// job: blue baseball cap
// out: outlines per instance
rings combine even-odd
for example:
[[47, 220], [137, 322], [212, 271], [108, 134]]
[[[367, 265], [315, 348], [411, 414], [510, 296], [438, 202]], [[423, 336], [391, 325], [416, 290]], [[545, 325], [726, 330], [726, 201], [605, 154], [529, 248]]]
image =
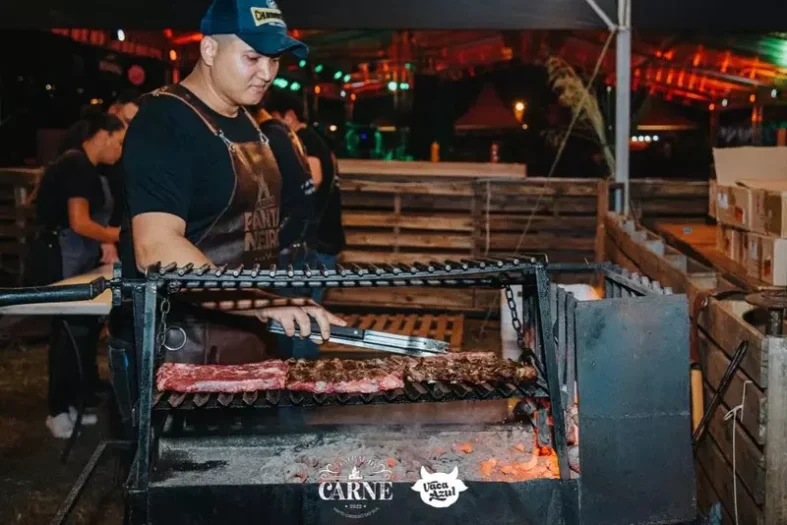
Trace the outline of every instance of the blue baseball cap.
[[287, 27], [280, 10], [275, 0], [214, 0], [200, 24], [200, 32], [205, 35], [226, 34], [235, 34], [260, 54], [274, 56], [289, 52], [301, 59], [308, 57], [309, 49], [304, 43], [291, 37], [287, 32]]

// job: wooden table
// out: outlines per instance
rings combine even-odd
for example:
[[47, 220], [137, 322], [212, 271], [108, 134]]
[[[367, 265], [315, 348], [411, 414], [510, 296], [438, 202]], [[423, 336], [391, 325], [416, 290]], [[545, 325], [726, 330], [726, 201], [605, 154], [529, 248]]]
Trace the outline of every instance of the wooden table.
[[[38, 315], [48, 316], [55, 315], [61, 316], [84, 315], [104, 316], [110, 313], [112, 306], [111, 290], [107, 289], [100, 295], [93, 300], [87, 301], [64, 302], [29, 304], [0, 307], [0, 315], [23, 315], [27, 316]], [[90, 272], [54, 283], [50, 286], [86, 284], [100, 277], [104, 277], [108, 279], [112, 278], [112, 265], [105, 265]]]
[[716, 249], [716, 226], [699, 223], [681, 223], [657, 222], [653, 232], [663, 237], [669, 244], [701, 262], [716, 269], [727, 279], [738, 284], [750, 291], [766, 288], [773, 288], [773, 286], [762, 280], [749, 276], [745, 267], [727, 256]]

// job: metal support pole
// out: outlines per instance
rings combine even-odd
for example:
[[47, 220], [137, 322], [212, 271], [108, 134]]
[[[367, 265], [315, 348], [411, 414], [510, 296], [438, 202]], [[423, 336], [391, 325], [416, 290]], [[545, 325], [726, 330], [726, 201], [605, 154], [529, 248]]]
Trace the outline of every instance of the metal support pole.
[[559, 473], [562, 480], [566, 480], [570, 478], [564, 408], [561, 385], [558, 370], [558, 362], [556, 352], [556, 345], [552, 327], [552, 317], [550, 313], [550, 281], [546, 270], [542, 263], [538, 263], [535, 274], [536, 278], [538, 302], [538, 323], [540, 327], [541, 341], [543, 345], [548, 388], [552, 415], [553, 419], [554, 445], [558, 460]]
[[143, 322], [144, 329], [142, 339], [140, 370], [140, 381], [138, 413], [138, 443], [136, 469], [134, 480], [136, 489], [146, 490], [148, 485], [149, 466], [151, 450], [151, 430], [152, 394], [154, 379], [154, 362], [156, 350], [157, 296], [157, 286], [155, 282], [147, 282], [144, 287]]
[[623, 187], [615, 190], [615, 212], [629, 216], [629, 151], [631, 107], [631, 23], [631, 0], [619, 0], [619, 25], [616, 40], [616, 69], [617, 83], [616, 98], [615, 149], [616, 182], [622, 183]]

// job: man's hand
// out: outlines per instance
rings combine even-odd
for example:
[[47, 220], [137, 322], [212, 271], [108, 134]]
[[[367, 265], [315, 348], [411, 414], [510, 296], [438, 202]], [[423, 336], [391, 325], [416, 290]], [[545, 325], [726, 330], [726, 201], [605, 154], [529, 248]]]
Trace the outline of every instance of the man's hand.
[[263, 321], [272, 320], [278, 321], [283, 327], [287, 336], [292, 338], [295, 334], [295, 330], [296, 322], [300, 332], [301, 338], [308, 338], [311, 334], [311, 326], [310, 317], [315, 319], [319, 325], [323, 340], [328, 340], [330, 337], [330, 325], [346, 326], [346, 322], [342, 319], [324, 309], [323, 307], [316, 305], [305, 305], [303, 306], [275, 306], [261, 309], [256, 312], [258, 318]]
[[115, 262], [119, 262], [118, 252], [115, 244], [111, 243], [105, 243], [101, 245], [101, 257], [100, 262], [103, 264], [114, 264]]

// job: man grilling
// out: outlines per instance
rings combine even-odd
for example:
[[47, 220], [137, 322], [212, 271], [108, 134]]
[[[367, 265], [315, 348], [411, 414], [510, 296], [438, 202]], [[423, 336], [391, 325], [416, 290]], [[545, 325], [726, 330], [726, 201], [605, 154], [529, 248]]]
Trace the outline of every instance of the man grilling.
[[[278, 73], [280, 56], [287, 51], [302, 59], [309, 53], [305, 45], [289, 36], [280, 11], [273, 0], [214, 0], [201, 24], [200, 58], [193, 72], [178, 85], [164, 87], [140, 99], [140, 109], [127, 134], [123, 157], [126, 174], [128, 229], [121, 234], [121, 258], [126, 276], [134, 276], [156, 262], [201, 265], [260, 266], [265, 269], [278, 262], [281, 176], [267, 139], [245, 107], [257, 105]], [[260, 321], [277, 320], [292, 338], [297, 324], [302, 337], [310, 335], [310, 317], [318, 321], [323, 339], [329, 338], [331, 324], [345, 325], [344, 321], [310, 302], [302, 301], [297, 305], [263, 301], [263, 306], [245, 310], [216, 311], [180, 301], [168, 316], [165, 344], [168, 361], [229, 364], [258, 361], [274, 355], [271, 348], [275, 343]]]

